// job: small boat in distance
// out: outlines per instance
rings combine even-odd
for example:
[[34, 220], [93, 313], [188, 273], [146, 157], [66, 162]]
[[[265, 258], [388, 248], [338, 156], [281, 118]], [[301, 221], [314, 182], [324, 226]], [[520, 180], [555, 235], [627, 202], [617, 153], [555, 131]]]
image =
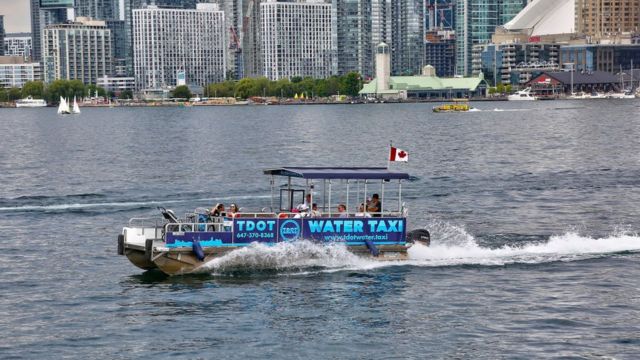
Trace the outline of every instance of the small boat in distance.
[[531, 90], [532, 91], [531, 87], [527, 87], [526, 89], [519, 91], [514, 94], [509, 95], [508, 98], [509, 101], [527, 101], [538, 100], [536, 99], [538, 98], [531, 94]]
[[72, 114], [79, 114], [81, 113], [80, 109], [76, 100], [76, 98], [74, 95], [74, 100], [72, 112], [74, 113]]
[[60, 97], [60, 101], [57, 113], [60, 114], [71, 114], [71, 111], [69, 107], [68, 103], [64, 98]]
[[453, 103], [444, 104], [435, 106], [431, 109], [436, 113], [445, 112], [467, 112], [473, 109], [469, 104], [467, 99], [462, 99], [460, 100], [453, 100]]
[[612, 92], [607, 94], [607, 97], [611, 99], [635, 99], [635, 94], [630, 90], [626, 90], [628, 91], [620, 92]]
[[[256, 243], [269, 246], [298, 241], [307, 241], [324, 246], [341, 245], [354, 254], [378, 260], [403, 260], [408, 258], [407, 250], [417, 242], [429, 246], [431, 234], [425, 229], [408, 230], [407, 209], [402, 201], [402, 181], [410, 179], [408, 173], [391, 171], [383, 167], [283, 167], [263, 170], [269, 176], [271, 187], [271, 205], [255, 212], [242, 210], [226, 214], [219, 203], [211, 209], [197, 208], [180, 219], [171, 209], [159, 208], [162, 218], [131, 218], [118, 237], [118, 254], [126, 256], [137, 267], [147, 270], [156, 268], [168, 275], [178, 275], [212, 271], [207, 262]], [[385, 199], [385, 191], [392, 181], [397, 183], [397, 192], [393, 191]], [[314, 190], [316, 184], [324, 184], [316, 205]], [[283, 188], [275, 179], [287, 179]], [[372, 200], [365, 200], [373, 193]]]
[[31, 95], [27, 97], [16, 101], [16, 107], [19, 108], [29, 108], [46, 107], [47, 105], [46, 101], [42, 99], [33, 99]]

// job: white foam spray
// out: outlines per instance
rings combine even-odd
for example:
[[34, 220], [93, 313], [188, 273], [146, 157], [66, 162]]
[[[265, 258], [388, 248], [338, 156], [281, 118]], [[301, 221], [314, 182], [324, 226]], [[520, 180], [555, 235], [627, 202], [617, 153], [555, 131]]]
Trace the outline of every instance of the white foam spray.
[[560, 235], [552, 236], [545, 242], [529, 242], [521, 246], [507, 245], [497, 248], [482, 247], [463, 228], [440, 222], [433, 222], [429, 227], [432, 233], [432, 244], [428, 247], [418, 244], [409, 248], [409, 259], [402, 261], [380, 261], [352, 254], [344, 246], [339, 244], [324, 246], [308, 241], [301, 241], [290, 243], [281, 243], [271, 246], [256, 243], [208, 262], [200, 268], [201, 272], [220, 274], [238, 270], [251, 272], [268, 271], [282, 272], [290, 275], [351, 270], [365, 271], [388, 266], [409, 266], [434, 267], [468, 265], [491, 266], [499, 266], [509, 264], [533, 264], [563, 261], [574, 261], [609, 256], [616, 253], [640, 251], [640, 238], [637, 234], [626, 232], [617, 233], [601, 238], [593, 238], [570, 232]]

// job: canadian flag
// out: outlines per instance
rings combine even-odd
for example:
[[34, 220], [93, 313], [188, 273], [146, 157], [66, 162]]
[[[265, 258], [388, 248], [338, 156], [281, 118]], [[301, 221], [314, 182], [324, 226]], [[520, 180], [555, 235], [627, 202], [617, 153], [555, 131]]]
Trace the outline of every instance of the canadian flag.
[[389, 161], [395, 161], [408, 162], [408, 158], [409, 154], [404, 150], [391, 146], [390, 148]]

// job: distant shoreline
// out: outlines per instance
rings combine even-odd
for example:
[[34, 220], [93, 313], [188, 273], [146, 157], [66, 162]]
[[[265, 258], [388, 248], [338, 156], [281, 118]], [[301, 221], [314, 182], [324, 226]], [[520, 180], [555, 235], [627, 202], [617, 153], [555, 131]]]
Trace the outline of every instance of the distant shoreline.
[[[254, 106], [273, 105], [280, 106], [303, 105], [345, 105], [368, 104], [376, 104], [399, 103], [407, 104], [426, 103], [440, 103], [454, 101], [451, 99], [442, 99], [398, 100], [364, 101], [358, 99], [349, 101], [314, 101], [302, 100], [266, 101], [261, 102], [253, 101], [241, 100], [234, 102], [196, 102], [192, 103], [188, 102], [173, 102], [169, 101], [161, 102], [116, 102], [109, 104], [80, 104], [80, 107], [88, 108], [97, 107], [95, 108], [124, 107], [194, 107], [217, 106]], [[486, 98], [469, 99], [470, 102], [483, 102], [508, 101], [506, 97]], [[15, 102], [5, 102], [0, 104], [0, 108], [16, 108]], [[53, 108], [58, 105], [48, 105], [47, 107]]]

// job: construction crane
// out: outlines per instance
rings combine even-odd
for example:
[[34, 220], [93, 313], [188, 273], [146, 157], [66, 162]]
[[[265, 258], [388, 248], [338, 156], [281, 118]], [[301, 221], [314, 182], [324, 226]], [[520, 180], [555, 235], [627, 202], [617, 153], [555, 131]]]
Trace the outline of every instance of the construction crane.
[[254, 2], [253, 0], [250, 0], [248, 4], [247, 10], [244, 17], [243, 18], [243, 33], [246, 34], [249, 30], [249, 24], [252, 13]]
[[231, 41], [229, 45], [229, 49], [235, 50], [235, 52], [240, 52], [242, 51], [239, 39], [237, 35], [237, 33], [234, 27], [232, 26], [231, 25], [229, 29], [231, 37]]

